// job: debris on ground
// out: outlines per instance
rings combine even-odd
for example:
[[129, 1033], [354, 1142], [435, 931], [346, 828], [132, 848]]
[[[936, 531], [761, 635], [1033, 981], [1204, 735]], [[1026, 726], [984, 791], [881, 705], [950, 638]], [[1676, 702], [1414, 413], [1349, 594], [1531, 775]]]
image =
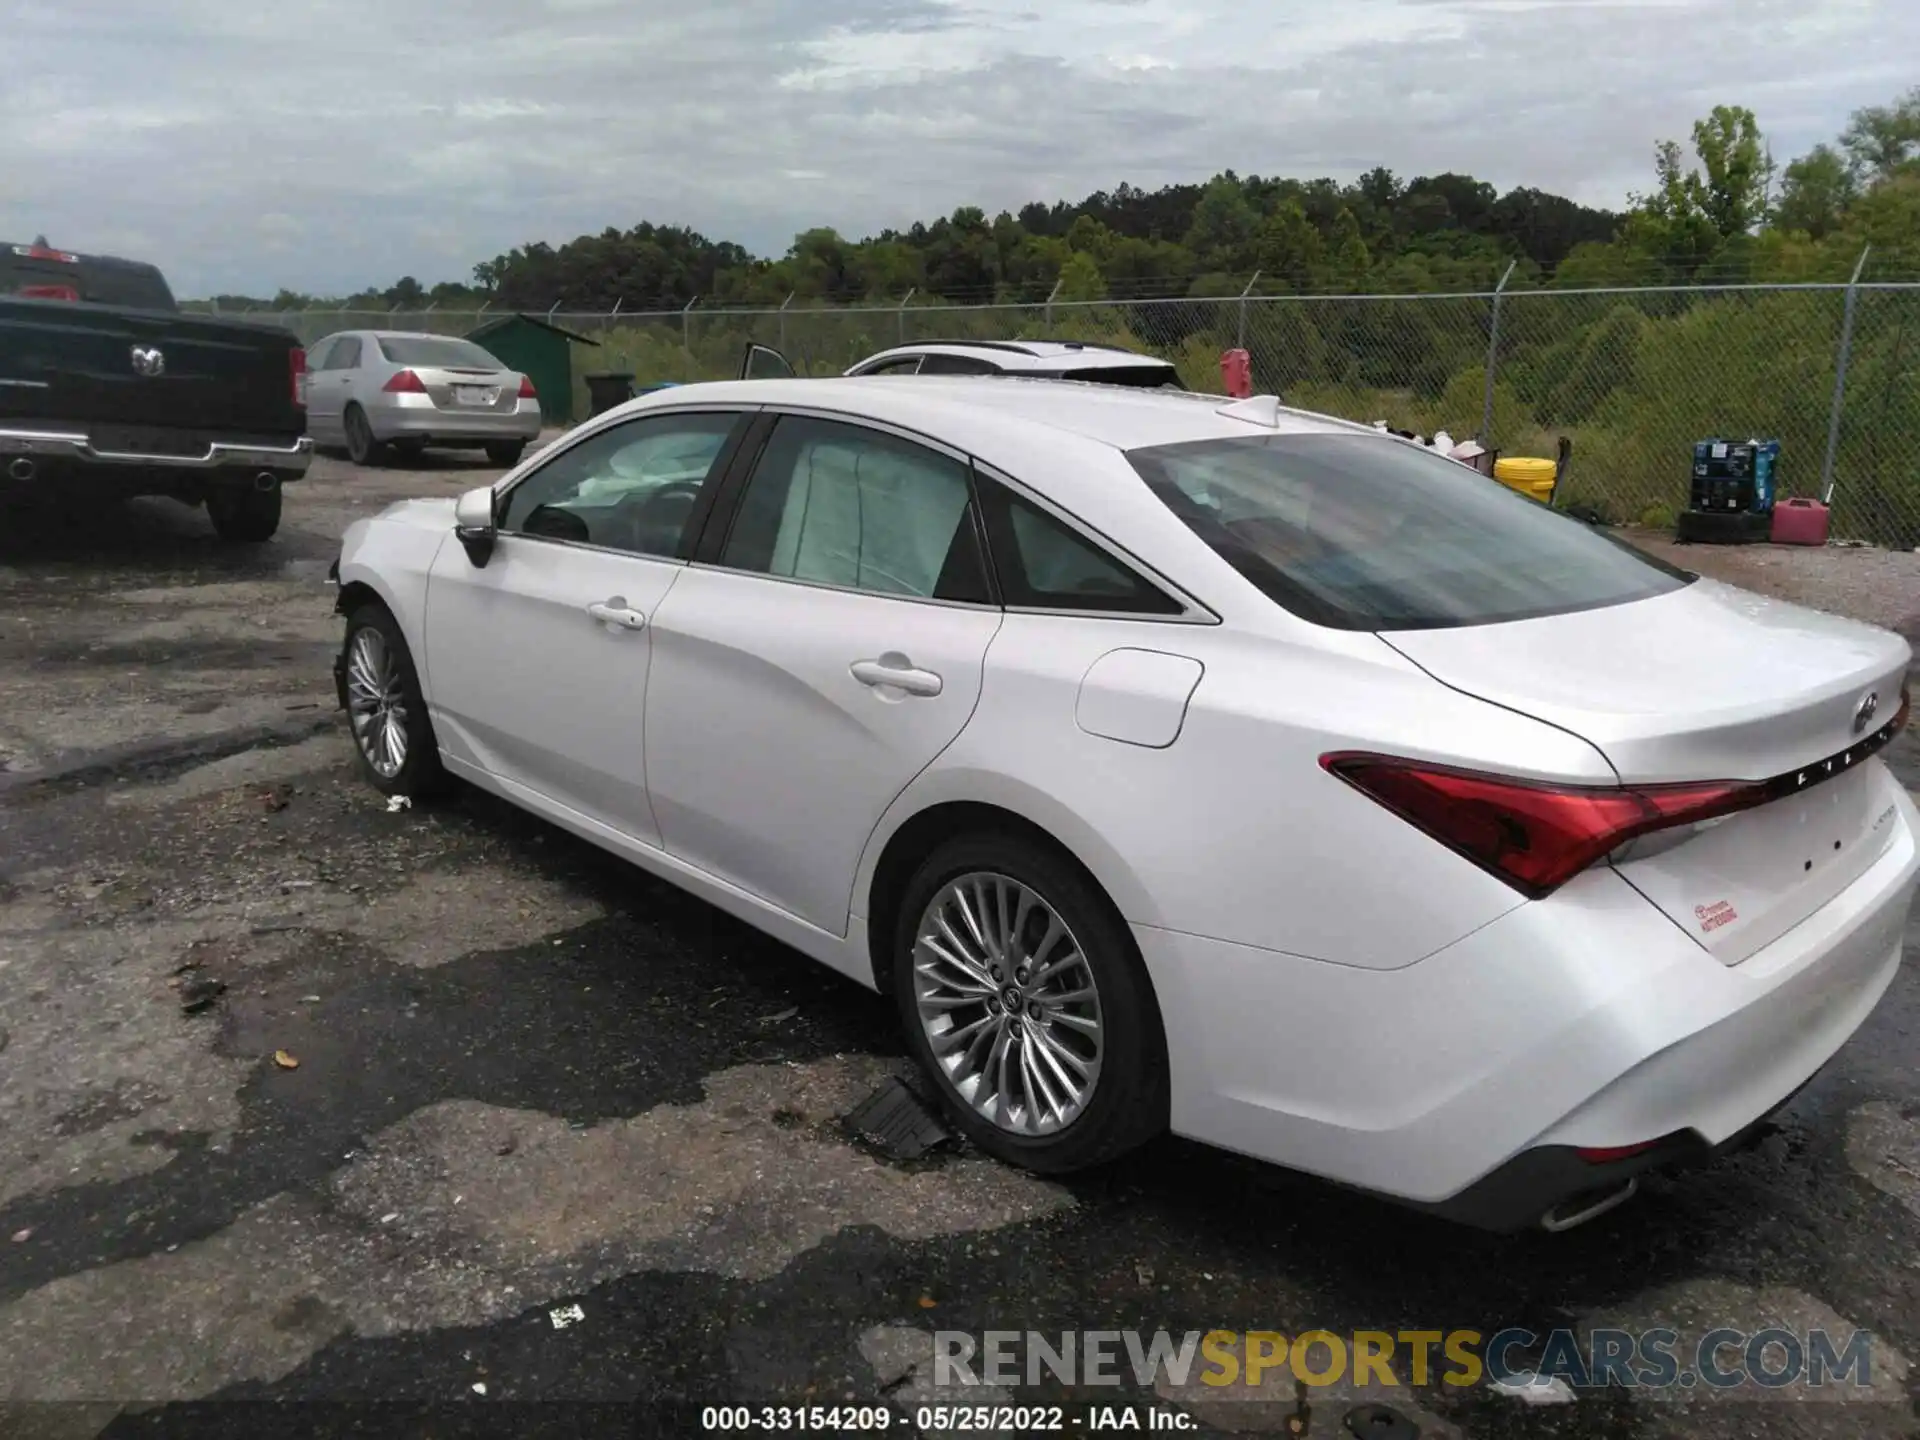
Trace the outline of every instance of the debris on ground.
[[1497, 1393], [1519, 1399], [1529, 1404], [1540, 1405], [1572, 1403], [1577, 1397], [1566, 1380], [1558, 1376], [1546, 1377], [1535, 1372], [1517, 1371], [1491, 1381], [1491, 1388]]
[[276, 1066], [285, 1070], [297, 1069], [300, 1063], [297, 1057], [284, 1049], [279, 1049], [274, 1052], [273, 1059]]
[[578, 1303], [553, 1308], [549, 1313], [550, 1322], [555, 1330], [563, 1330], [586, 1319], [583, 1309]]
[[195, 966], [186, 966], [176, 978], [182, 1012], [188, 1015], [196, 1015], [210, 1008], [228, 989], [225, 982]]
[[32, 1232], [31, 1228], [24, 1228], [13, 1233], [11, 1237], [11, 1243], [19, 1244], [24, 1243], [31, 1238]]
[[930, 1296], [926, 1295], [922, 1295], [917, 1302], [920, 1308], [925, 1309], [929, 1309], [936, 1308], [937, 1302]]
[[293, 787], [289, 784], [277, 784], [261, 790], [259, 798], [262, 808], [269, 812], [277, 812], [285, 810], [290, 805], [294, 792]]
[[501, 1142], [496, 1148], [496, 1155], [502, 1157], [509, 1156], [515, 1152], [516, 1142], [510, 1138]]
[[471, 1387], [472, 1391], [477, 1395], [484, 1397], [488, 1392], [488, 1386], [483, 1382], [474, 1382]]
[[387, 809], [388, 813], [398, 813], [410, 810], [412, 806], [412, 801], [410, 796], [403, 794], [397, 794], [388, 797]]
[[[1415, 1422], [1390, 1406], [1374, 1404], [1357, 1407], [1346, 1414], [1342, 1423], [1347, 1434], [1367, 1440], [1419, 1440], [1420, 1430]], [[1289, 1419], [1289, 1428], [1293, 1429], [1296, 1417]], [[1293, 1433], [1305, 1433], [1302, 1426]]]
[[799, 1006], [794, 1006], [775, 1013], [760, 1017], [757, 1023], [763, 1026], [770, 1026], [783, 1023], [796, 1017], [799, 1013]]
[[846, 1116], [844, 1124], [855, 1138], [889, 1159], [907, 1161], [918, 1159], [953, 1137], [938, 1116], [913, 1089], [896, 1076], [891, 1078]]

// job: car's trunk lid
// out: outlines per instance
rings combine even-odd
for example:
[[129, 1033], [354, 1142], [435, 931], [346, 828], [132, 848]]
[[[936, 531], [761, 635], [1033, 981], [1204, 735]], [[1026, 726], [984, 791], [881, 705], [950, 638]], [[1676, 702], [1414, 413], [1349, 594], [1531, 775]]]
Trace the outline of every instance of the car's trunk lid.
[[414, 370], [437, 408], [466, 411], [511, 411], [517, 407], [520, 376], [515, 372], [477, 367], [453, 366], [413, 366]]
[[1716, 957], [1737, 964], [1839, 893], [1881, 855], [1894, 836], [1891, 778], [1863, 759], [1898, 711], [1911, 649], [1902, 638], [1875, 628], [1702, 580], [1663, 595], [1622, 605], [1504, 624], [1387, 633], [1382, 637], [1441, 682], [1562, 728], [1592, 742], [1628, 785], [1723, 780], [1778, 782], [1778, 798], [1724, 818], [1642, 839], [1613, 858], [1620, 873]]

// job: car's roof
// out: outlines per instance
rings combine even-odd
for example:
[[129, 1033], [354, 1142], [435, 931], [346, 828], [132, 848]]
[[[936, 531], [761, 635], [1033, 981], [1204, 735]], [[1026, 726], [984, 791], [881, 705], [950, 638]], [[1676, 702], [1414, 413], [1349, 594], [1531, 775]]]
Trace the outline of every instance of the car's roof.
[[862, 365], [885, 357], [933, 352], [978, 355], [1009, 371], [1057, 369], [1068, 363], [1076, 369], [1149, 366], [1175, 368], [1162, 358], [1095, 342], [1022, 340], [1002, 341], [928, 339], [891, 347], [868, 358]]
[[637, 407], [714, 402], [791, 406], [840, 411], [918, 430], [991, 460], [1021, 433], [1044, 431], [1125, 449], [1190, 440], [1254, 436], [1261, 433], [1374, 432], [1344, 420], [1280, 407], [1269, 396], [1264, 425], [1220, 413], [1235, 402], [1224, 396], [1010, 376], [918, 377], [909, 385], [891, 376], [716, 381], [679, 386], [633, 403]]

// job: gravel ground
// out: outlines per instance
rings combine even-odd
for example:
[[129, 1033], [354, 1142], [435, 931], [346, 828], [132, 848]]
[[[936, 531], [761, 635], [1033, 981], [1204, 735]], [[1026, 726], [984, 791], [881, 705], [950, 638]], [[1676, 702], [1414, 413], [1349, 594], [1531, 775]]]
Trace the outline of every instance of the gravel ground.
[[[1428, 1436], [1910, 1436], [1920, 1334], [1920, 1097], [1913, 1064], [1920, 982], [1905, 971], [1866, 1028], [1750, 1151], [1667, 1181], [1607, 1218], [1564, 1236], [1484, 1237], [1172, 1140], [1090, 1179], [1047, 1183], [956, 1150], [897, 1166], [848, 1141], [838, 1118], [901, 1065], [886, 1005], [690, 899], [505, 806], [472, 794], [395, 815], [355, 777], [328, 686], [337, 627], [323, 573], [345, 523], [403, 494], [452, 494], [484, 477], [449, 460], [408, 473], [324, 461], [291, 493], [283, 534], [255, 552], [222, 549], [200, 515], [157, 501], [72, 522], [0, 516], [0, 1435], [689, 1433], [708, 1404], [891, 1404], [892, 1431], [910, 1434], [919, 1404], [955, 1398], [931, 1370], [933, 1329], [1431, 1330], [1602, 1325], [1870, 1330], [1874, 1365], [1865, 1391], [1589, 1392], [1560, 1405], [1436, 1381], [1297, 1393], [1284, 1367], [1257, 1386], [1062, 1391], [1050, 1381], [960, 1396], [1063, 1405], [1062, 1434], [1091, 1429], [1093, 1402], [1179, 1418], [1200, 1433], [1339, 1434], [1352, 1406], [1384, 1398]], [[1920, 611], [1920, 557], [1858, 551], [1678, 550], [1647, 540], [1693, 569], [1909, 630]]]

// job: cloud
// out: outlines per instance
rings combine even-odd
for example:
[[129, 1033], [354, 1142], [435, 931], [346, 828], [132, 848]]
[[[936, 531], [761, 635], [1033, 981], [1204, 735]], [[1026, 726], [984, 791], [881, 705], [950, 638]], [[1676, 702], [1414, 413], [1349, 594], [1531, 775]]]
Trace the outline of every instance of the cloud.
[[466, 0], [456, 9], [372, 0], [321, 0], [249, 11], [224, 0], [16, 0], [7, 22], [9, 83], [0, 93], [0, 238], [41, 233], [83, 250], [138, 233], [182, 293], [351, 290], [413, 273], [424, 281], [464, 278], [470, 266], [518, 244], [651, 220], [685, 225], [777, 255], [799, 229], [826, 223], [856, 236], [979, 203], [991, 211], [1113, 186], [1197, 180], [1217, 171], [1348, 178], [1378, 163], [1407, 176], [1450, 169], [1616, 205], [1650, 177], [1652, 147], [1719, 102], [1753, 105], [1782, 160], [1839, 131], [1851, 110], [1901, 92], [1920, 36], [1920, 7], [1907, 0], [1341, 0], [1044, 0]]

